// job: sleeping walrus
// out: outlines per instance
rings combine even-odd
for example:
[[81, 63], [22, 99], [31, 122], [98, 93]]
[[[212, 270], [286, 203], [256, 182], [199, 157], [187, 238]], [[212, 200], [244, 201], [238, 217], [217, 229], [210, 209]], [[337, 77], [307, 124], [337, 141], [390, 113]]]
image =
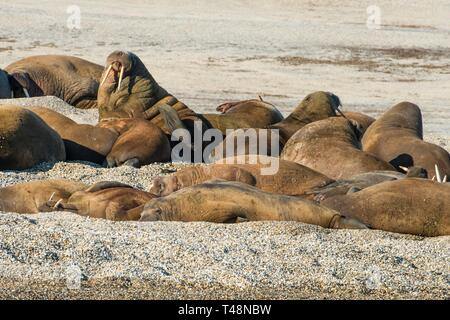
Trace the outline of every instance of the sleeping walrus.
[[123, 183], [106, 181], [97, 183], [88, 188], [74, 192], [67, 200], [58, 201], [52, 206], [57, 210], [69, 211], [77, 214], [94, 218], [100, 218], [117, 221], [126, 221], [139, 220], [141, 216], [144, 204], [154, 198], [154, 195], [131, 187]]
[[37, 115], [31, 111], [24, 108], [12, 106], [0, 106], [0, 170], [18, 170], [30, 168], [38, 164], [45, 162], [51, 162], [64, 161], [66, 157], [64, 144], [59, 134], [50, 127]]
[[270, 220], [281, 221], [296, 221], [321, 226], [327, 228], [366, 228], [363, 224], [354, 219], [349, 219], [342, 216], [335, 211], [301, 198], [265, 192], [243, 183], [217, 180], [183, 189], [164, 197], [150, 200], [144, 207], [140, 221], [182, 221], [186, 222], [199, 221], [222, 223], [234, 222], [239, 218], [251, 221], [266, 221]]
[[[178, 190], [191, 186], [200, 184], [210, 180], [219, 179], [229, 181], [235, 181], [254, 186], [263, 191], [295, 196], [303, 195], [307, 192], [328, 185], [334, 181], [313, 170], [299, 164], [281, 159], [264, 156], [251, 155], [249, 156], [241, 156], [234, 158], [224, 159], [219, 163], [203, 166], [190, 167], [182, 169], [172, 175], [157, 177], [152, 181], [152, 185], [149, 192], [158, 196], [166, 196]], [[265, 173], [264, 169], [269, 169], [271, 163], [277, 166], [274, 171]]]
[[422, 167], [430, 173], [435, 171], [435, 165], [437, 165], [443, 177], [446, 175], [450, 178], [450, 154], [442, 148], [434, 144], [423, 141], [422, 118], [421, 111], [417, 105], [407, 102], [402, 102], [389, 109], [376, 121], [369, 127], [362, 140], [363, 150], [376, 156], [381, 159], [390, 163], [395, 167], [412, 167], [410, 166]]
[[86, 189], [88, 186], [82, 183], [68, 180], [45, 180], [41, 181], [36, 181], [8, 186], [0, 189], [0, 211], [7, 212], [11, 212], [23, 214], [29, 214], [54, 211], [53, 206], [49, 206], [49, 202], [50, 202], [56, 199], [61, 199], [65, 201], [75, 192]]
[[56, 96], [63, 100], [69, 104], [78, 108], [95, 108], [97, 105], [97, 94], [100, 78], [103, 70], [102, 66], [90, 62], [76, 57], [56, 55], [45, 55], [43, 56], [34, 56], [23, 59], [13, 63], [5, 68], [9, 75], [9, 82], [13, 93], [12, 97], [18, 98], [23, 97], [48, 96]]
[[400, 180], [385, 182], [352, 194], [333, 197], [320, 203], [339, 212], [346, 217], [351, 217], [359, 220], [373, 228], [392, 232], [412, 234], [423, 236], [437, 236], [450, 235], [450, 184], [434, 182], [426, 179], [409, 178]]
[[282, 152], [281, 158], [285, 160], [293, 161], [313, 169], [324, 174], [333, 179], [342, 179], [349, 178], [362, 173], [379, 170], [389, 170], [396, 171], [395, 168], [388, 163], [360, 150], [360, 144], [358, 135], [361, 134], [349, 120], [339, 117], [327, 118], [307, 125], [297, 132], [288, 142]]

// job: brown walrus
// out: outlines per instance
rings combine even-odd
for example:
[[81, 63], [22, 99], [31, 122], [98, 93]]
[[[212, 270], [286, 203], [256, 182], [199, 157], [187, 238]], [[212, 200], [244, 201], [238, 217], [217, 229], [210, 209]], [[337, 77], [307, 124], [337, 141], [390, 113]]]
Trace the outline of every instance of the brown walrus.
[[5, 68], [9, 75], [9, 80], [13, 93], [13, 97], [55, 96], [60, 98], [69, 104], [78, 108], [95, 108], [97, 105], [97, 94], [100, 78], [103, 70], [102, 66], [90, 62], [76, 57], [56, 55], [45, 55], [41, 56], [34, 56], [23, 59], [13, 63]]
[[0, 69], [0, 99], [8, 99], [12, 97], [13, 95], [13, 93], [9, 82], [9, 78], [7, 73], [4, 70]]
[[[224, 157], [228, 157], [247, 154], [262, 154], [272, 156], [279, 156], [279, 153], [292, 135], [309, 123], [335, 116], [340, 104], [339, 98], [335, 95], [328, 92], [319, 91], [308, 95], [302, 101], [287, 118], [275, 124], [268, 126], [263, 129], [254, 128], [248, 129], [239, 129], [228, 135], [225, 139], [210, 155], [216, 159], [220, 159]], [[227, 148], [230, 148], [233, 154], [227, 153]], [[279, 130], [277, 135], [274, 130]], [[265, 152], [260, 152], [263, 147]]]
[[423, 236], [439, 236], [450, 235], [450, 184], [439, 183], [424, 179], [409, 178], [400, 180], [381, 183], [358, 192], [347, 195], [332, 197], [322, 202], [322, 204], [339, 212], [346, 217], [351, 217], [359, 220], [373, 228], [392, 232], [412, 234]]
[[295, 197], [268, 193], [243, 183], [217, 180], [183, 189], [164, 197], [151, 200], [145, 205], [140, 221], [182, 221], [186, 222], [199, 221], [222, 223], [234, 222], [239, 218], [245, 219], [249, 221], [265, 221], [269, 220], [284, 221], [297, 221], [321, 226], [327, 228], [367, 228], [357, 220], [345, 218], [334, 211], [310, 201]]
[[112, 119], [103, 119], [97, 126], [100, 128], [107, 128], [116, 132], [119, 136], [106, 158], [107, 167], [113, 167], [123, 165], [123, 164], [138, 167], [156, 162], [165, 162], [170, 161], [171, 153], [171, 148], [168, 138], [160, 128], [154, 124], [142, 119]]
[[74, 212], [80, 215], [117, 221], [131, 221], [140, 219], [143, 209], [143, 205], [155, 197], [151, 194], [131, 187], [122, 183], [105, 181], [97, 183], [86, 189], [75, 192], [65, 201], [59, 201], [54, 204], [55, 209], [66, 211]]
[[[218, 163], [205, 166], [198, 166], [185, 168], [169, 176], [156, 177], [153, 181], [149, 192], [158, 196], [166, 196], [180, 189], [217, 179], [242, 182], [254, 186], [263, 191], [295, 196], [303, 195], [307, 192], [324, 186], [334, 182], [331, 179], [313, 170], [296, 163], [266, 156], [260, 156], [253, 155], [249, 156], [241, 156], [227, 159], [223, 159], [223, 163]], [[269, 166], [273, 163], [273, 169]]]
[[53, 110], [43, 107], [32, 107], [28, 109], [34, 112], [41, 118], [53, 129], [60, 135], [64, 142], [67, 160], [79, 160], [88, 161], [101, 164], [105, 161], [106, 156], [110, 153], [113, 146], [120, 134], [106, 128], [85, 124], [79, 124], [67, 117]]
[[423, 141], [422, 120], [421, 111], [417, 105], [407, 102], [402, 102], [389, 109], [375, 122], [370, 127], [365, 134], [362, 140], [363, 150], [376, 156], [381, 159], [390, 163], [397, 168], [401, 166], [407, 167], [414, 166], [425, 168], [430, 173], [435, 171], [435, 165], [437, 165], [441, 173], [450, 177], [450, 154], [442, 148], [434, 144]]
[[88, 186], [82, 183], [68, 180], [44, 180], [42, 181], [36, 181], [8, 186], [0, 189], [0, 211], [7, 212], [12, 212], [24, 214], [29, 213], [49, 212], [54, 210], [53, 206], [49, 206], [49, 202], [58, 199], [66, 200], [75, 192], [86, 189]]
[[370, 126], [370, 125], [376, 121], [374, 118], [362, 113], [356, 112], [343, 112], [344, 116], [348, 119], [351, 120], [359, 125], [358, 128], [360, 129], [361, 133], [361, 138]]
[[281, 158], [285, 160], [293, 161], [311, 168], [335, 180], [349, 178], [361, 173], [379, 170], [396, 170], [388, 163], [360, 150], [360, 144], [358, 136], [359, 132], [350, 121], [340, 117], [327, 118], [307, 125], [297, 132], [288, 142], [282, 152]]
[[0, 170], [17, 170], [30, 168], [38, 164], [45, 162], [52, 162], [63, 161], [66, 159], [64, 143], [58, 133], [51, 128], [38, 116], [29, 110], [23, 108], [12, 106], [0, 106]]

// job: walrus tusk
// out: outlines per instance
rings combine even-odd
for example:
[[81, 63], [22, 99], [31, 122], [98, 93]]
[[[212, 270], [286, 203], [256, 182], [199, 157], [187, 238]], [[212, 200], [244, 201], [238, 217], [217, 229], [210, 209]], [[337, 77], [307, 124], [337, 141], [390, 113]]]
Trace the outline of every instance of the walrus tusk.
[[409, 170], [408, 168], [403, 166], [399, 166], [399, 168], [406, 172], [410, 171]]
[[54, 205], [53, 209], [57, 209], [63, 200], [64, 199], [59, 199], [61, 200], [57, 200], [59, 201]]
[[122, 80], [124, 72], [124, 66], [122, 66], [120, 72], [118, 83], [118, 85], [116, 91], [116, 92], [120, 90], [122, 82]]
[[447, 175], [445, 175], [442, 181], [442, 183], [446, 183], [447, 181]]
[[55, 192], [53, 192], [48, 200], [49, 203], [53, 198], [55, 194]]
[[26, 97], [29, 98], [30, 98], [30, 96], [28, 90], [25, 88], [23, 88], [23, 91]]
[[100, 84], [100, 88], [103, 85], [107, 78], [112, 68], [112, 64], [110, 64]]
[[442, 183], [441, 175], [438, 167], [436, 163], [435, 165], [435, 169], [437, 182]]
[[435, 181], [436, 180], [436, 176], [435, 175], [432, 177], [432, 181]]

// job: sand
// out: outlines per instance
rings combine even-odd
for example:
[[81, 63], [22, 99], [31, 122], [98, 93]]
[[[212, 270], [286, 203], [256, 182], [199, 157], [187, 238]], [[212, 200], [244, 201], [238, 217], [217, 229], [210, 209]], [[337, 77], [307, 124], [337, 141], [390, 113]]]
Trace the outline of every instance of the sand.
[[[218, 104], [230, 100], [252, 98], [259, 94], [276, 105], [286, 114], [307, 94], [316, 90], [331, 90], [342, 98], [345, 110], [361, 111], [376, 116], [395, 103], [406, 99], [419, 104], [424, 113], [425, 139], [450, 149], [450, 106], [448, 96], [450, 81], [449, 9], [444, 1], [376, 1], [382, 11], [381, 30], [371, 30], [366, 27], [367, 8], [373, 1], [347, 1], [345, 7], [338, 1], [262, 1], [252, 6], [246, 1], [195, 1], [191, 2], [137, 1], [123, 9], [123, 1], [77, 1], [82, 13], [81, 30], [68, 30], [66, 25], [68, 1], [17, 1], [2, 4], [0, 47], [0, 68], [25, 56], [40, 54], [72, 54], [102, 64], [110, 51], [125, 48], [138, 54], [161, 85], [198, 111], [213, 111]], [[450, 299], [449, 278], [450, 237], [426, 238], [375, 231], [337, 231], [296, 223], [248, 223], [236, 225], [220, 225], [204, 223], [117, 223], [80, 217], [70, 213], [54, 213], [31, 215], [0, 213], [0, 298], [82, 298], [95, 299], [114, 298], [159, 299], [192, 298], [351, 299]], [[154, 176], [175, 170], [184, 164], [156, 164], [137, 169], [126, 167], [107, 169], [88, 163], [48, 163], [22, 172], [0, 172], [0, 187], [37, 179], [60, 178], [79, 180], [89, 183], [105, 180], [117, 180], [145, 190]], [[44, 97], [1, 101], [25, 106], [45, 105], [82, 123], [96, 123], [96, 110], [75, 110], [58, 99]]]

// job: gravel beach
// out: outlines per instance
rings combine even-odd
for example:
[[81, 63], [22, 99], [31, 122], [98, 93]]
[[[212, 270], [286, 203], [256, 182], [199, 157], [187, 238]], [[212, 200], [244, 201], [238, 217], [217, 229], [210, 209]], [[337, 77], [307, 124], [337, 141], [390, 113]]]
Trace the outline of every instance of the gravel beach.
[[[262, 1], [257, 7], [246, 1], [196, 1], [192, 2], [134, 1], [124, 10], [121, 1], [77, 1], [82, 13], [81, 30], [68, 30], [66, 26], [68, 1], [44, 1], [38, 5], [33, 0], [12, 2], [0, 1], [3, 15], [0, 21], [0, 68], [24, 56], [40, 54], [71, 54], [103, 64], [108, 53], [117, 49], [127, 49], [139, 55], [161, 85], [198, 112], [211, 111], [223, 101], [252, 98], [260, 94], [286, 114], [307, 94], [316, 90], [332, 91], [341, 97], [346, 111], [360, 111], [376, 117], [393, 104], [405, 100], [417, 103], [423, 110], [425, 139], [450, 150], [450, 42], [449, 7], [445, 1], [400, 1], [396, 4], [383, 0], [377, 2], [382, 10], [382, 24], [380, 30], [369, 30], [366, 25], [368, 7], [372, 1], [348, 1], [344, 9], [339, 1]], [[236, 299], [450, 299], [450, 237], [427, 238], [376, 231], [330, 230], [293, 222], [265, 222], [222, 225], [203, 223], [154, 223], [114, 222], [85, 218], [69, 213], [58, 212], [35, 215], [0, 214], [0, 299], [79, 299]], [[137, 169], [128, 167], [108, 169], [89, 163], [72, 162], [43, 164], [26, 171], [0, 171], [0, 187], [33, 180], [65, 178], [91, 183], [106, 180], [115, 180], [146, 190], [154, 176], [170, 173], [188, 164], [154, 164]], [[97, 123], [97, 110], [77, 110], [54, 97], [2, 100], [0, 104], [49, 107], [81, 123]]]

